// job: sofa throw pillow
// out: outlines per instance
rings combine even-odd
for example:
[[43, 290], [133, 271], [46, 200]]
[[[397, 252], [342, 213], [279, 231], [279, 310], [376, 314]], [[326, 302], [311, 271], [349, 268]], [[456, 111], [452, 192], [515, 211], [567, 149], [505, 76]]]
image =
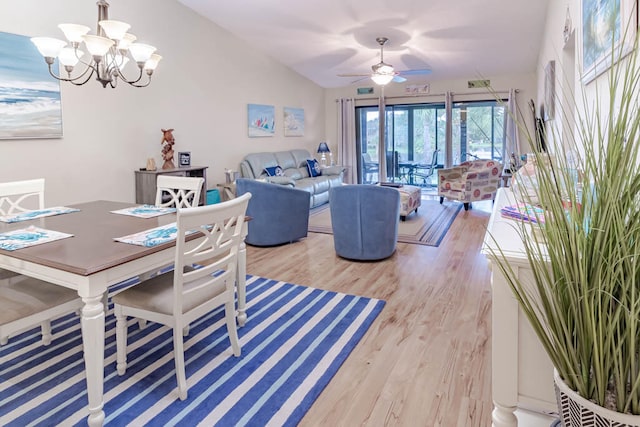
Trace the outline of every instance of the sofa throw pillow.
[[277, 176], [284, 176], [284, 172], [280, 166], [272, 166], [274, 167], [269, 167], [265, 168], [265, 171], [267, 175], [272, 177]]
[[319, 164], [317, 160], [315, 159], [310, 159], [306, 160], [307, 163], [307, 167], [309, 174], [310, 177], [316, 177], [321, 175], [321, 169]]

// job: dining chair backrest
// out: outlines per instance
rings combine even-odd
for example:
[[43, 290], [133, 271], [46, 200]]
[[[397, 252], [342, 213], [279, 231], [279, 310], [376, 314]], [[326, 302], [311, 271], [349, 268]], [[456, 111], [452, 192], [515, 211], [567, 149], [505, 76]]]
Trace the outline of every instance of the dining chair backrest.
[[9, 215], [35, 209], [43, 209], [45, 205], [44, 202], [44, 194], [45, 180], [41, 178], [37, 179], [0, 183], [0, 215]]
[[[174, 316], [180, 316], [193, 301], [202, 301], [202, 313], [196, 314], [196, 318], [211, 310], [208, 303], [210, 296], [220, 292], [220, 288], [226, 281], [229, 292], [234, 290], [238, 252], [244, 237], [243, 232], [246, 212], [251, 193], [246, 193], [241, 196], [223, 203], [178, 210], [177, 216], [177, 233], [174, 275]], [[187, 238], [192, 230], [197, 230], [204, 235], [204, 239], [200, 239], [190, 242]], [[194, 270], [185, 268], [195, 264], [204, 266]]]
[[204, 179], [199, 177], [187, 177], [167, 175], [157, 175], [156, 188], [157, 186], [155, 205], [162, 207], [188, 208], [198, 206], [202, 189], [204, 183]]

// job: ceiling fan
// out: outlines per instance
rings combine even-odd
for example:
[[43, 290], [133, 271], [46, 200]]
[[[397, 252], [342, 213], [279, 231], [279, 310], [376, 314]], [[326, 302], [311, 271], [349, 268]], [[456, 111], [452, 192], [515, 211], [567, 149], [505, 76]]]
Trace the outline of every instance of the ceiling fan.
[[405, 82], [406, 78], [402, 75], [409, 75], [428, 74], [432, 71], [428, 69], [416, 70], [411, 70], [396, 72], [393, 67], [393, 66], [384, 62], [383, 51], [384, 45], [389, 40], [385, 37], [379, 37], [375, 40], [380, 46], [380, 62], [372, 66], [372, 74], [338, 74], [339, 77], [370, 77], [377, 85], [385, 85], [393, 81], [399, 83]]

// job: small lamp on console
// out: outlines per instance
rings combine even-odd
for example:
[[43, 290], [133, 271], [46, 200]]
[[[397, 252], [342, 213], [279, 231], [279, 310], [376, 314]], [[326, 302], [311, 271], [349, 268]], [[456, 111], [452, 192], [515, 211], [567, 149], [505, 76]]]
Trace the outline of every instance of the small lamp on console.
[[326, 153], [330, 153], [328, 154], [331, 155], [331, 152], [326, 142], [321, 142], [318, 147], [317, 152], [317, 153], [321, 153], [321, 166], [326, 167], [327, 165]]

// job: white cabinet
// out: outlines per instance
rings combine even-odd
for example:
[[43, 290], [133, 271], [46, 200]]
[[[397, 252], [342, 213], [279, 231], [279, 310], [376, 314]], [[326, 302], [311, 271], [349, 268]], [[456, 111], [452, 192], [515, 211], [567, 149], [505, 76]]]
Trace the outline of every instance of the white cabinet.
[[499, 188], [485, 238], [483, 252], [489, 260], [492, 270], [492, 397], [494, 405], [492, 420], [494, 427], [517, 427], [517, 420], [514, 414], [516, 407], [547, 413], [557, 412], [553, 383], [553, 367], [541, 344], [519, 306], [506, 280], [497, 266], [493, 265], [489, 248], [499, 246], [504, 253], [506, 259], [519, 277], [532, 283], [533, 277], [524, 250], [521, 238], [514, 226], [514, 220], [503, 218], [500, 214], [500, 207], [515, 203], [511, 189], [507, 188]]

